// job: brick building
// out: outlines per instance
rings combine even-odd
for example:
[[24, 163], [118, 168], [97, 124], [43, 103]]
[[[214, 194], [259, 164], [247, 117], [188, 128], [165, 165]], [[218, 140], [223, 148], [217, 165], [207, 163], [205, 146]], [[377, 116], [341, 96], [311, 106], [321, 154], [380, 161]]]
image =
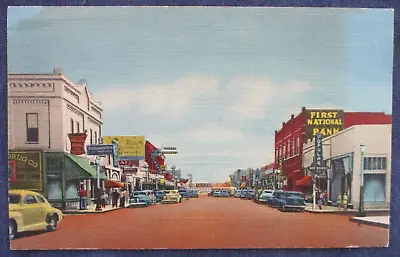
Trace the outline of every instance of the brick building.
[[[308, 118], [309, 113], [314, 111], [318, 112], [322, 110], [307, 109], [303, 107], [300, 113], [296, 116], [292, 114], [290, 119], [287, 121], [282, 123], [282, 127], [278, 130], [275, 131], [275, 169], [279, 169], [281, 173], [285, 178], [284, 185], [287, 190], [302, 190], [296, 186], [296, 182], [302, 179], [305, 175], [303, 168], [303, 145], [309, 140], [308, 131], [309, 127]], [[381, 112], [344, 112], [340, 120], [341, 130], [348, 128], [354, 125], [381, 124], [392, 124], [392, 115]], [[340, 130], [328, 128], [322, 130], [328, 133], [324, 136], [330, 136]], [[335, 110], [340, 112], [342, 110]], [[332, 119], [333, 124], [334, 119]]]

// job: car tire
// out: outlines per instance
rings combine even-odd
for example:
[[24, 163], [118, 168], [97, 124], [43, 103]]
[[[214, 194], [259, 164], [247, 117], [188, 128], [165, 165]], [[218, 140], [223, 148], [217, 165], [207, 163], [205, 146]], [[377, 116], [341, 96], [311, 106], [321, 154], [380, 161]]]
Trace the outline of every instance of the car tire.
[[58, 221], [57, 217], [54, 215], [48, 217], [48, 223], [47, 230], [48, 232], [52, 232], [56, 230]]
[[11, 219], [9, 222], [9, 238], [10, 240], [14, 240], [16, 238], [17, 228], [15, 222], [14, 223]]

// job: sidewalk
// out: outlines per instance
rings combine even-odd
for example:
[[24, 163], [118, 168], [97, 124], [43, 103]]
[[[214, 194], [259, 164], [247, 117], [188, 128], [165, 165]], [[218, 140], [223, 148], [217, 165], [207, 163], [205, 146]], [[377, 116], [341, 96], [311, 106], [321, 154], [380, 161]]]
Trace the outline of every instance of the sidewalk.
[[96, 205], [92, 205], [94, 204], [87, 206], [87, 209], [85, 210], [73, 209], [65, 210], [61, 211], [66, 215], [81, 214], [86, 214], [103, 213], [113, 211], [120, 209], [122, 209], [122, 207], [118, 207], [114, 208], [110, 205], [107, 205], [106, 208], [102, 208], [102, 210], [100, 211], [96, 211], [95, 209]]
[[381, 227], [384, 228], [389, 228], [390, 219], [389, 216], [372, 216], [368, 217], [351, 217], [348, 219], [352, 222], [355, 222], [359, 224], [363, 224]]
[[331, 206], [322, 206], [322, 210], [319, 209], [318, 205], [315, 205], [315, 209], [314, 210], [312, 209], [313, 205], [314, 204], [308, 203], [306, 203], [306, 206], [305, 211], [313, 213], [336, 213], [340, 214], [349, 213], [353, 213], [357, 212], [357, 210], [351, 209], [347, 209], [346, 211], [342, 209], [340, 211], [337, 207]]

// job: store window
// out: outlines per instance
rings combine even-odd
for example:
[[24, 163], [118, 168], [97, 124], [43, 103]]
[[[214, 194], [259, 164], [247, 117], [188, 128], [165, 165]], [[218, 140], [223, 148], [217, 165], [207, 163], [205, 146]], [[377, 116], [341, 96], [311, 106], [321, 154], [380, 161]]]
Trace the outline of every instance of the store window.
[[78, 193], [79, 187], [78, 189], [79, 181], [74, 180], [70, 180], [66, 182], [66, 199], [77, 199], [78, 197]]
[[48, 193], [48, 197], [46, 197], [50, 200], [61, 200], [62, 198], [62, 185], [61, 176], [60, 174], [56, 174], [52, 175], [49, 174], [47, 177]]
[[39, 139], [38, 122], [38, 113], [27, 113], [26, 116], [26, 132], [27, 130], [26, 137], [26, 142], [29, 143], [38, 143]]

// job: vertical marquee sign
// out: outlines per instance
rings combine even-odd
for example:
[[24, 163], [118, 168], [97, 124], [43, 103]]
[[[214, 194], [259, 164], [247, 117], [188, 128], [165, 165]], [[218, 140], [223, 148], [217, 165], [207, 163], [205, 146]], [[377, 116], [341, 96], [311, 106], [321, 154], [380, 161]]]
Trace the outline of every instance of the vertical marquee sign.
[[321, 178], [321, 177], [325, 177], [327, 176], [326, 172], [328, 168], [325, 164], [323, 156], [323, 136], [320, 132], [315, 135], [315, 143], [314, 156], [314, 160], [313, 164], [310, 168], [310, 170], [314, 172], [314, 174]]

